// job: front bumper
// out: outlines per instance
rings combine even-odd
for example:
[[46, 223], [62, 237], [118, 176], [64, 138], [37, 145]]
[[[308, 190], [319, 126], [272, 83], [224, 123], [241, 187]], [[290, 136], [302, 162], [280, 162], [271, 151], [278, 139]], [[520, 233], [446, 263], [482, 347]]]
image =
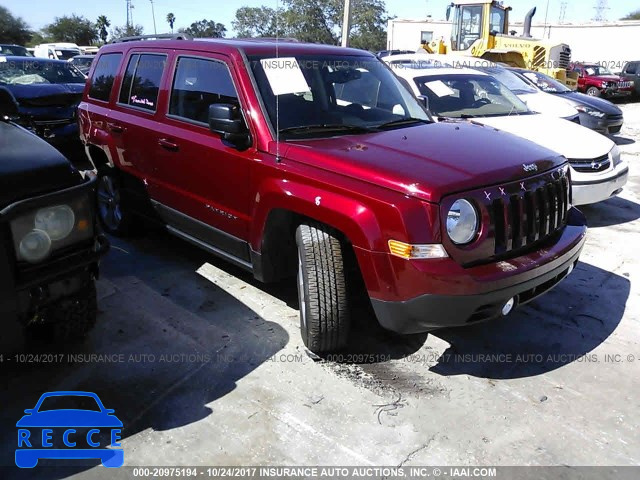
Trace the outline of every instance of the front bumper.
[[[572, 178], [572, 197], [574, 205], [582, 205], [596, 203], [607, 199], [619, 193], [626, 184], [628, 179], [628, 165], [624, 161], [605, 176], [600, 175], [585, 175], [575, 174]], [[588, 179], [589, 176], [593, 176], [593, 179]]]
[[[408, 334], [428, 331], [438, 328], [460, 326], [491, 319], [501, 315], [501, 309], [509, 299], [515, 298], [516, 305], [527, 303], [550, 289], [563, 279], [577, 262], [586, 238], [586, 218], [578, 211], [572, 208], [566, 226], [559, 235], [552, 240], [550, 245], [544, 245], [523, 256], [495, 263], [467, 268], [455, 268], [451, 259], [444, 260], [450, 264], [438, 273], [441, 278], [434, 284], [434, 277], [422, 271], [423, 293], [405, 300], [389, 300], [372, 296], [371, 301], [379, 323], [386, 329], [400, 333]], [[444, 288], [435, 288], [431, 291], [439, 282]], [[411, 265], [405, 265], [405, 269], [410, 269]], [[381, 272], [384, 265], [379, 265]], [[445, 270], [450, 270], [448, 277]], [[414, 282], [419, 277], [414, 275]]]
[[585, 127], [602, 134], [612, 134], [619, 133], [623, 124], [623, 118], [597, 118], [585, 113], [580, 113], [580, 124]]

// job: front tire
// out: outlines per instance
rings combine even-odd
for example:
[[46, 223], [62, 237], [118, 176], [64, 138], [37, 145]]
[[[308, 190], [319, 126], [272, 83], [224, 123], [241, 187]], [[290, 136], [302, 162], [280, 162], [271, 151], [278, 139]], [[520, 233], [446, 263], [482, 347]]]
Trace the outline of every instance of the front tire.
[[343, 251], [341, 242], [326, 226], [319, 224], [304, 224], [299, 226], [296, 232], [296, 239], [298, 254], [298, 292], [300, 307], [300, 322], [302, 339], [306, 347], [314, 353], [325, 353], [338, 350], [346, 345], [350, 326]]
[[586, 94], [590, 96], [599, 97], [601, 96], [601, 93], [599, 89], [595, 87], [592, 86], [587, 89]]

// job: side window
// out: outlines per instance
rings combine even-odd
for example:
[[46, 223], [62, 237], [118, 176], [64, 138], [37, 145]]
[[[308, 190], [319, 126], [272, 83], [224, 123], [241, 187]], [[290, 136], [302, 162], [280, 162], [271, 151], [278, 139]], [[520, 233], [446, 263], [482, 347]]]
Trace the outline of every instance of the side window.
[[114, 81], [116, 75], [123, 55], [119, 53], [101, 55], [96, 64], [91, 82], [91, 86], [88, 94], [91, 98], [103, 101], [109, 101], [110, 96]]
[[229, 71], [225, 63], [219, 61], [187, 57], [180, 57], [176, 68], [170, 100], [169, 114], [179, 117], [206, 124], [208, 120], [209, 106], [216, 103], [225, 103], [238, 104], [238, 97]]
[[635, 74], [640, 73], [638, 70], [638, 63], [629, 63], [626, 70], [626, 73], [633, 74]]
[[120, 103], [151, 111], [156, 111], [160, 84], [166, 63], [166, 56], [154, 54], [135, 54], [130, 58], [121, 89], [119, 100]]
[[119, 103], [127, 104], [131, 95], [131, 91], [133, 80], [134, 75], [137, 67], [140, 55], [132, 55], [130, 59], [125, 73], [120, 91], [119, 99]]

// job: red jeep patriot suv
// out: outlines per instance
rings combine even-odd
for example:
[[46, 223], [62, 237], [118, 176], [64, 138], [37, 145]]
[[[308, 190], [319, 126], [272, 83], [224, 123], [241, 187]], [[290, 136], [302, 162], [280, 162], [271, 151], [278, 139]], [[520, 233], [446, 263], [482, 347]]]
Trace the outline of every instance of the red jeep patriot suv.
[[552, 288], [572, 270], [583, 247], [586, 231], [584, 216], [572, 206], [566, 158], [535, 144], [489, 127], [461, 122], [433, 122], [422, 100], [416, 99], [381, 61], [364, 51], [290, 41], [250, 40], [194, 40], [178, 38], [114, 43], [102, 48], [92, 67], [79, 111], [81, 137], [99, 174], [97, 208], [108, 232], [123, 234], [136, 214], [159, 218], [170, 232], [249, 271], [265, 283], [297, 275], [302, 337], [310, 351], [325, 352], [345, 347], [350, 324], [348, 285], [362, 278], [380, 325], [397, 332], [412, 333], [448, 326], [459, 326], [503, 315]]

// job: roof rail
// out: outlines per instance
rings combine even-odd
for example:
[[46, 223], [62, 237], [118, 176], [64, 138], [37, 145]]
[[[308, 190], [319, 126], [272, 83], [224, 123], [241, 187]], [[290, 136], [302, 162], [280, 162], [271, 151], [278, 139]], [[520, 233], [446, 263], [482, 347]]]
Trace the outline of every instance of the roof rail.
[[118, 43], [135, 41], [146, 40], [190, 40], [193, 38], [191, 36], [185, 33], [180, 33], [178, 34], [163, 34], [145, 35], [125, 37], [113, 40], [109, 43]]

